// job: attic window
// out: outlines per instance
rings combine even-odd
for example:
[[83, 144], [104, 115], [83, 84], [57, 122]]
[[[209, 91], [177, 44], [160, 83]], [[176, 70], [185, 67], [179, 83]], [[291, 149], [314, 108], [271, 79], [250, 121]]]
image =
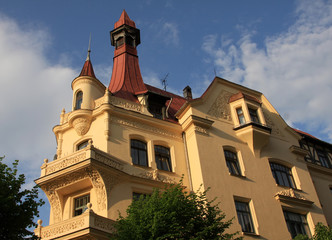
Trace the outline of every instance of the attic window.
[[166, 96], [151, 92], [149, 92], [148, 95], [148, 110], [153, 116], [154, 117], [160, 119], [165, 119], [166, 115], [166, 104], [167, 100], [170, 100], [170, 98]]

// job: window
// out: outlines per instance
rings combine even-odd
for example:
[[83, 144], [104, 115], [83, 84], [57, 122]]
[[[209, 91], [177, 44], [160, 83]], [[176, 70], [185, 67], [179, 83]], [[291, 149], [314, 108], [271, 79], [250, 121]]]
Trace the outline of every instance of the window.
[[273, 176], [274, 177], [277, 184], [280, 185], [292, 188], [295, 188], [295, 185], [293, 177], [291, 171], [291, 169], [287, 167], [276, 163], [270, 162], [270, 165]]
[[157, 166], [158, 169], [168, 171], [172, 171], [172, 167], [171, 163], [170, 152], [169, 148], [157, 145], [154, 147], [155, 153], [155, 159]]
[[238, 159], [236, 153], [232, 152], [233, 151], [224, 150], [225, 157], [227, 166], [229, 170], [230, 173], [236, 175], [241, 175], [240, 169], [238, 163]]
[[329, 165], [329, 161], [327, 156], [324, 151], [320, 150], [317, 150], [317, 153], [319, 161], [322, 167], [323, 166], [328, 168], [330, 167]]
[[248, 108], [249, 113], [251, 121], [255, 123], [259, 123], [260, 125], [259, 117], [258, 119], [258, 114], [256, 109]]
[[123, 45], [124, 43], [124, 37], [119, 37], [116, 41], [116, 49]]
[[76, 97], [75, 110], [81, 109], [82, 102], [83, 98], [83, 93], [84, 92], [80, 91], [76, 94]]
[[299, 234], [307, 235], [310, 233], [309, 230], [305, 215], [303, 215], [296, 213], [283, 210], [287, 226], [292, 238], [294, 238]]
[[77, 150], [79, 150], [83, 149], [88, 146], [88, 141], [85, 141], [83, 142], [78, 145], [77, 146]]
[[236, 110], [238, 117], [238, 118], [240, 125], [245, 124], [246, 120], [245, 122], [245, 119], [242, 108], [237, 108]]
[[80, 196], [82, 197], [75, 198], [74, 203], [75, 208], [74, 211], [74, 216], [77, 216], [82, 214], [87, 208], [87, 203], [91, 202], [90, 201], [90, 195], [88, 194], [89, 195]]
[[133, 192], [133, 201], [135, 201], [139, 200], [142, 195], [143, 200], [144, 199], [149, 195], [147, 194], [141, 193]]
[[249, 206], [249, 204], [245, 202], [235, 201], [235, 203], [238, 219], [239, 223], [241, 226], [243, 232], [249, 233], [253, 233], [255, 232], [254, 229], [250, 211]]
[[147, 155], [147, 147], [146, 143], [139, 140], [132, 139], [131, 142], [131, 153], [132, 163], [138, 165], [144, 166], [148, 166]]

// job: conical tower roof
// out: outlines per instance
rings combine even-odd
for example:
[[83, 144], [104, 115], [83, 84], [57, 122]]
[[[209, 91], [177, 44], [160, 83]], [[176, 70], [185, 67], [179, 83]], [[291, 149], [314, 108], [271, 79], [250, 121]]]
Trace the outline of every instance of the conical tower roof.
[[91, 46], [91, 36], [90, 36], [88, 52], [87, 57], [80, 74], [79, 76], [89, 76], [95, 78], [97, 77], [95, 76], [92, 64], [90, 60]]

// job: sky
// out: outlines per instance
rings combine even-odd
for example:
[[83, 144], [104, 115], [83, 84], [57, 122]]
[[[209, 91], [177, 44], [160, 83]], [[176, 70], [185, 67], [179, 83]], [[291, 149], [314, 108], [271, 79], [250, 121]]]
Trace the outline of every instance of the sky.
[[[31, 1], [18, 0], [14, 1], [0, 0], [0, 155], [9, 163], [16, 159], [20, 160], [19, 170], [27, 176], [26, 188], [34, 185], [33, 180], [40, 176], [40, 168], [44, 158], [52, 159], [56, 151], [56, 143], [52, 128], [59, 123], [61, 109], [70, 110], [72, 101], [71, 81], [78, 76], [86, 58], [90, 33], [92, 37], [91, 48], [91, 59], [97, 78], [107, 86], [111, 77], [114, 49], [110, 43], [110, 33], [124, 8], [141, 32], [141, 43], [138, 47], [139, 62], [144, 82], [162, 88], [161, 81], [167, 74], [167, 90], [181, 95], [184, 87], [188, 85], [192, 87], [194, 98], [199, 97], [212, 81], [215, 75], [231, 81], [262, 92], [289, 125], [307, 132], [327, 142], [332, 143], [332, 0], [281, 0], [277, 1], [255, 0], [214, 0], [204, 1], [186, 0], [178, 1], [174, 0], [156, 1], [150, 0], [112, 1], [104, 0], [94, 1], [90, 0], [52, 1], [35, 0]], [[48, 225], [49, 204], [40, 209], [44, 225]]]

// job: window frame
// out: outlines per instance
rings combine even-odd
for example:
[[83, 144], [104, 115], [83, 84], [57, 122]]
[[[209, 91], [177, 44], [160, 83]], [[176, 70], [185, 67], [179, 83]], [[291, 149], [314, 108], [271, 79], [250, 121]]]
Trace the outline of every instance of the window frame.
[[248, 111], [250, 119], [250, 121], [254, 123], [261, 124], [260, 118], [258, 113], [258, 109], [248, 105], [247, 108], [248, 106]]
[[[154, 151], [156, 166], [157, 164], [157, 169], [167, 171], [172, 172], [172, 168], [171, 153], [170, 148], [162, 145], [154, 145]], [[166, 150], [167, 153], [159, 151], [157, 151], [158, 148], [162, 150]], [[165, 162], [164, 163], [164, 164], [161, 163]], [[167, 166], [166, 168], [164, 167]], [[167, 165], [164, 165], [165, 164]]]
[[241, 167], [240, 169], [238, 154], [234, 151], [228, 149], [224, 149], [224, 155], [226, 163], [227, 166], [230, 174], [233, 175], [238, 176], [242, 176]]
[[[236, 212], [237, 212], [238, 222], [240, 224], [242, 232], [251, 234], [255, 234], [255, 229], [252, 216], [251, 210], [249, 204], [249, 202], [240, 201], [238, 200], [234, 200]], [[240, 209], [240, 206], [238, 205], [243, 205], [241, 206], [245, 208]]]
[[[283, 209], [283, 212], [285, 220], [288, 230], [292, 237], [292, 239], [296, 237], [299, 234], [308, 235], [306, 236], [311, 237], [310, 235], [310, 231], [307, 219], [307, 215], [302, 214], [287, 210]], [[294, 216], [298, 217], [301, 220], [294, 220]], [[293, 215], [293, 217], [289, 217], [289, 215]]]
[[83, 141], [79, 143], [76, 145], [76, 149], [77, 151], [81, 150], [85, 148], [89, 145], [89, 139], [84, 141]]
[[[271, 171], [277, 185], [291, 188], [296, 189], [297, 189], [297, 187], [292, 173], [292, 169], [280, 163], [274, 162], [269, 162]], [[287, 185], [285, 179], [287, 179], [288, 184]]]
[[[73, 199], [73, 217], [78, 216], [84, 213], [87, 208], [87, 204], [91, 201], [90, 198], [90, 193], [86, 194], [83, 194], [85, 195], [78, 196]], [[85, 204], [80, 205], [82, 206], [76, 207], [76, 202], [77, 200], [81, 200], [82, 198], [83, 204], [86, 197], [87, 198]], [[79, 213], [77, 213], [77, 211], [82, 211]]]
[[[241, 107], [237, 107], [236, 110], [235, 108], [238, 119], [240, 125], [246, 124], [246, 121], [244, 113], [242, 106], [239, 106]], [[240, 113], [238, 112], [241, 111]]]
[[[132, 163], [135, 165], [148, 167], [149, 166], [148, 161], [148, 157], [147, 144], [146, 142], [139, 139], [130, 139], [130, 154], [132, 159]], [[134, 141], [135, 142], [141, 144], [143, 144], [145, 147], [145, 149], [141, 147], [137, 146], [133, 146]], [[140, 153], [145, 153], [145, 165], [144, 163], [144, 159], [141, 160], [143, 161], [141, 164]], [[136, 153], [137, 159], [137, 163], [134, 162], [135, 158], [134, 160], [133, 152], [134, 150], [137, 151], [137, 155]]]
[[[83, 97], [83, 92], [82, 90], [78, 90], [76, 94], [75, 95], [75, 105], [74, 110], [77, 110], [82, 109]], [[79, 95], [80, 93], [80, 97]]]

